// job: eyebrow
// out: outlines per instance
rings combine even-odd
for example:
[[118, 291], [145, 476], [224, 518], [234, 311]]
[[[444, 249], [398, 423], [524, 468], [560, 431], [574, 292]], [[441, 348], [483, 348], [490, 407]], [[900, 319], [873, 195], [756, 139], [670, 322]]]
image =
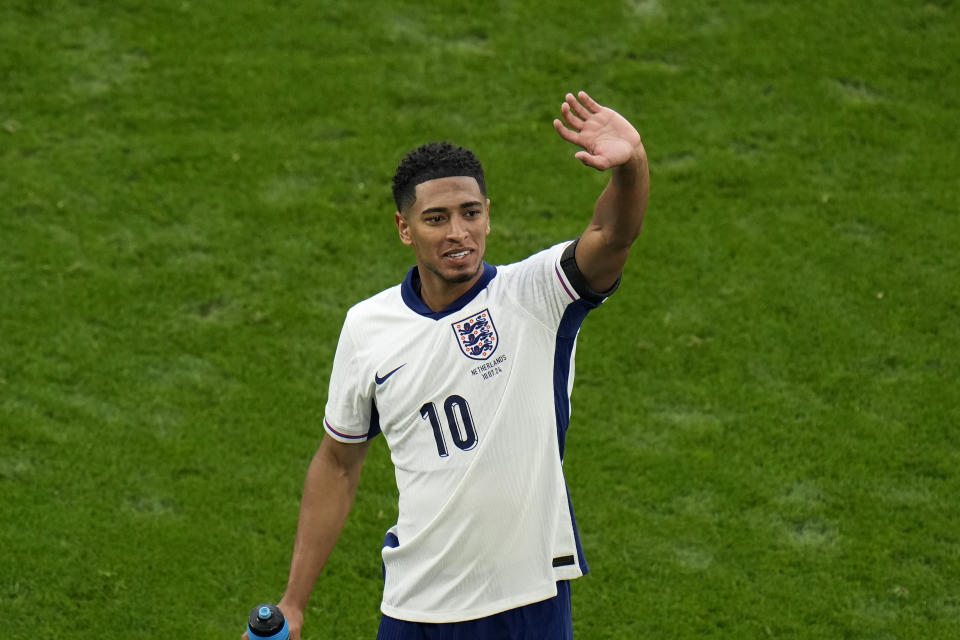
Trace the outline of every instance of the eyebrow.
[[[422, 211], [420, 215], [424, 215], [436, 213], [446, 213], [448, 210], [448, 208], [442, 207], [434, 207]], [[483, 203], [476, 201], [472, 201], [470, 202], [462, 203], [458, 208], [463, 209], [474, 207], [482, 207]]]

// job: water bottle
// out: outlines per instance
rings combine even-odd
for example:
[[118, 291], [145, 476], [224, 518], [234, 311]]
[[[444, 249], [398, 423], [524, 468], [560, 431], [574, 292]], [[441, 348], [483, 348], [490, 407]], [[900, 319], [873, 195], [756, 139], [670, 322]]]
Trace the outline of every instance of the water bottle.
[[251, 612], [248, 619], [248, 633], [250, 640], [289, 640], [289, 627], [281, 611], [274, 605], [265, 604], [255, 607]]

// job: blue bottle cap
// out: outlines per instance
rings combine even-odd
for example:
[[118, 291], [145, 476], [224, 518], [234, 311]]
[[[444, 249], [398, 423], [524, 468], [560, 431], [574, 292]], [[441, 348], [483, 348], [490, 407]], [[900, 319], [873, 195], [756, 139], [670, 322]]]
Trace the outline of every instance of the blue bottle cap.
[[268, 620], [271, 616], [271, 609], [267, 606], [261, 606], [258, 612], [258, 616], [260, 620]]

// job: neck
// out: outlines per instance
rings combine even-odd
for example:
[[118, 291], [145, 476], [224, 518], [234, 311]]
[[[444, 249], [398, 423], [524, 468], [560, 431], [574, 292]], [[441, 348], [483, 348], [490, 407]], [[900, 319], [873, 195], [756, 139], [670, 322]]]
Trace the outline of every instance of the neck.
[[434, 312], [441, 311], [466, 293], [480, 278], [485, 270], [482, 262], [477, 272], [468, 280], [460, 282], [452, 282], [441, 277], [424, 268], [418, 264], [418, 271], [420, 278], [420, 287], [419, 294], [424, 303]]

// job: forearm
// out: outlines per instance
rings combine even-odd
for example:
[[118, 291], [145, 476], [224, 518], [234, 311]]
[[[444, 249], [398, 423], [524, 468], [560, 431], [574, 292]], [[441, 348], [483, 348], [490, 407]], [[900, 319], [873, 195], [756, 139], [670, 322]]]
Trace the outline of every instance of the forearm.
[[609, 251], [628, 250], [640, 233], [649, 195], [649, 170], [645, 151], [641, 145], [628, 162], [612, 168], [610, 181], [598, 199], [587, 232], [598, 236]]
[[318, 450], [308, 469], [302, 499], [287, 588], [283, 597], [283, 602], [302, 611], [306, 608], [307, 603], [316, 581], [337, 541], [350, 511], [359, 481], [359, 469], [345, 469], [336, 464], [324, 442]]
[[592, 219], [581, 237], [576, 249], [576, 261], [587, 282], [597, 291], [607, 291], [616, 283], [628, 258], [631, 246], [640, 233], [649, 193], [649, 173], [646, 155], [641, 145], [626, 163], [613, 167], [610, 181], [598, 199]]

